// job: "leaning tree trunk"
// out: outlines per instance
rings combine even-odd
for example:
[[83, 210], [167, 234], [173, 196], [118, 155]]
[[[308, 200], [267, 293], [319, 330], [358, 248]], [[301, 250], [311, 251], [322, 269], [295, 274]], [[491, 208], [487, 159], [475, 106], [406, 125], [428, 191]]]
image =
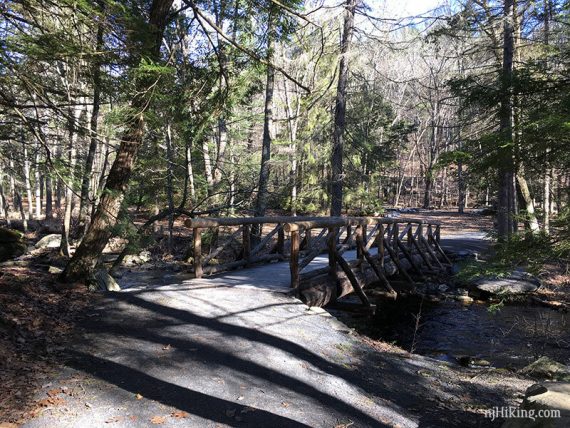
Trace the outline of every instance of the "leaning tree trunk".
[[343, 168], [344, 135], [346, 126], [346, 96], [349, 70], [347, 57], [349, 52], [352, 36], [354, 29], [354, 20], [356, 4], [356, 0], [346, 0], [346, 9], [340, 55], [339, 76], [338, 80], [335, 107], [333, 139], [333, 144], [331, 160], [332, 175], [331, 186], [331, 216], [340, 216], [342, 211], [343, 193], [343, 183], [344, 179]]
[[[103, 193], [91, 223], [79, 247], [61, 275], [61, 279], [68, 282], [80, 280], [90, 276], [95, 268], [104, 248], [112, 235], [111, 228], [116, 224], [121, 204], [125, 194], [134, 164], [136, 155], [143, 139], [144, 131], [144, 115], [152, 95], [152, 88], [157, 79], [149, 76], [142, 76], [136, 82], [136, 94], [133, 98], [129, 110], [135, 113], [125, 122], [127, 125], [121, 139], [121, 143], [117, 151], [116, 158], [109, 173]], [[140, 44], [134, 43], [132, 56], [136, 63], [140, 65], [142, 56], [152, 61], [158, 61], [160, 57], [160, 48], [169, 13], [173, 0], [153, 0], [149, 16], [149, 26], [150, 38], [147, 33]]]
[[529, 189], [528, 184], [523, 174], [523, 171], [520, 171], [516, 176], [517, 181], [523, 199], [525, 203], [525, 209], [527, 217], [526, 224], [528, 228], [531, 232], [535, 233], [539, 231], [539, 225], [535, 213], [535, 209], [533, 200]]

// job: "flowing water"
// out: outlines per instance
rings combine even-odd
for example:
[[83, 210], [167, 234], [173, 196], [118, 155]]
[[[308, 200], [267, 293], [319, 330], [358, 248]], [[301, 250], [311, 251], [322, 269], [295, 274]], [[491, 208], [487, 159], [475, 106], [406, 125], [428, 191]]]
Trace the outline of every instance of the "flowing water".
[[522, 368], [540, 356], [545, 355], [564, 364], [570, 364], [570, 314], [539, 306], [513, 305], [506, 305], [496, 311], [484, 304], [463, 305], [456, 302], [430, 303], [410, 298], [403, 301], [387, 302], [378, 308], [376, 319], [376, 331], [383, 340], [393, 342], [407, 350], [444, 360], [456, 362], [462, 357], [469, 357], [487, 360], [494, 367]]

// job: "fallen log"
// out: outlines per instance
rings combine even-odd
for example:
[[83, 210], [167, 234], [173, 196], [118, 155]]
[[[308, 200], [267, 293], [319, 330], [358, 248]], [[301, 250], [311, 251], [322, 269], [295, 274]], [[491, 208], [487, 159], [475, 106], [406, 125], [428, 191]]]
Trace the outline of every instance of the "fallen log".
[[[297, 293], [298, 297], [306, 304], [311, 307], [315, 306], [322, 307], [328, 304], [335, 302], [342, 297], [355, 292], [350, 280], [343, 270], [339, 267], [334, 274], [329, 273], [329, 267], [309, 272], [301, 276], [300, 284]], [[363, 289], [373, 283], [381, 283], [373, 267], [367, 262], [362, 262], [359, 269], [354, 270], [354, 276]], [[398, 270], [391, 260], [386, 259], [383, 268], [386, 277], [393, 276]], [[412, 268], [408, 260], [404, 259], [399, 261], [402, 269], [408, 270]], [[354, 267], [358, 265], [359, 259], [346, 262], [350, 267]], [[421, 256], [415, 254], [411, 256], [413, 257], [415, 263], [421, 262]], [[380, 266], [377, 254], [376, 255], [370, 258], [377, 262], [377, 267]]]

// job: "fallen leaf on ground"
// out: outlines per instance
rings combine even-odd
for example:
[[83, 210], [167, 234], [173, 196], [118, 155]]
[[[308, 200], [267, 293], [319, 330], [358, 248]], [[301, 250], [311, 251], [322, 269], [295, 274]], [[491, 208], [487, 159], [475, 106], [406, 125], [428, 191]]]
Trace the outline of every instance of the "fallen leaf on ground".
[[137, 393], [135, 397], [136, 397], [137, 400], [139, 400], [143, 399], [143, 396], [141, 394]]
[[38, 405], [43, 407], [58, 406], [64, 404], [66, 401], [64, 399], [57, 397], [48, 397], [37, 402]]
[[189, 415], [187, 412], [183, 411], [175, 411], [170, 415], [174, 418], [180, 419], [184, 419], [189, 417]]
[[54, 397], [61, 393], [62, 392], [61, 389], [54, 389], [47, 391], [47, 395], [50, 397]]
[[155, 416], [150, 419], [150, 421], [151, 423], [157, 425], [163, 424], [166, 422], [166, 418], [163, 416]]

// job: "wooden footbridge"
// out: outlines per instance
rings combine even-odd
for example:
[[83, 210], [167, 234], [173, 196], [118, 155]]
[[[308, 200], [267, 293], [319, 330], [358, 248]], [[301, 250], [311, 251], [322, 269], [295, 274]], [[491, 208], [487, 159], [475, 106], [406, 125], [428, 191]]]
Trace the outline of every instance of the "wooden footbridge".
[[[398, 277], [411, 287], [415, 284], [414, 278], [424, 279], [424, 273], [442, 271], [451, 263], [440, 245], [441, 224], [435, 221], [418, 219], [397, 219], [378, 217], [253, 217], [249, 218], [195, 218], [186, 220], [185, 225], [193, 230], [192, 266], [196, 278], [252, 265], [288, 260], [290, 267], [290, 282], [293, 293], [310, 306], [322, 306], [354, 291], [366, 307], [371, 304], [363, 289], [371, 284], [380, 284], [384, 287], [386, 296], [396, 298], [397, 294], [391, 282], [393, 277]], [[328, 255], [328, 266], [315, 268], [315, 260], [323, 254]]]

